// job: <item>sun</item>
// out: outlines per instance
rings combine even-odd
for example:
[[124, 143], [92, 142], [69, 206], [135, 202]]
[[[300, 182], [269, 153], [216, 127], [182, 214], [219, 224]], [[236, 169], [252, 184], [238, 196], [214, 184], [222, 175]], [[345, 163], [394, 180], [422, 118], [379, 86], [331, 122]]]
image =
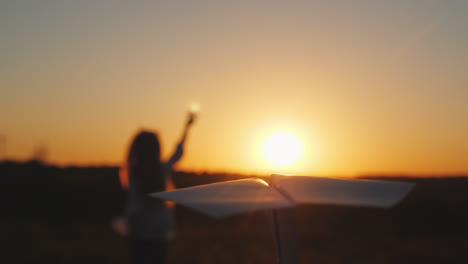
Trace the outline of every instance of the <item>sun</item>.
[[269, 135], [264, 141], [262, 145], [262, 155], [266, 163], [271, 166], [275, 168], [287, 168], [292, 166], [299, 162], [303, 152], [303, 145], [296, 134], [288, 131], [278, 131]]

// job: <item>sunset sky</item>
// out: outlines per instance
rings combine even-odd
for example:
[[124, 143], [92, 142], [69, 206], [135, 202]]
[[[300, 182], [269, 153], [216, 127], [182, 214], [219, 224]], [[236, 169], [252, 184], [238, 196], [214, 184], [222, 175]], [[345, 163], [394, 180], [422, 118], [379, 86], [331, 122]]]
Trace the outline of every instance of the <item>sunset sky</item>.
[[[187, 143], [185, 155], [178, 168], [193, 171], [220, 171], [246, 173], [290, 173], [306, 175], [331, 175], [348, 176], [379, 173], [432, 174], [468, 173], [468, 1], [197, 1], [32, 1], [0, 1], [0, 135], [3, 139], [0, 158], [29, 159], [37, 146], [47, 146], [49, 162], [62, 165], [120, 164], [131, 139], [140, 128], [147, 128], [159, 131], [165, 158], [172, 151], [181, 133], [189, 105], [198, 101], [202, 110]], [[294, 166], [279, 168], [265, 162], [261, 147], [264, 141], [275, 131], [285, 131], [296, 136], [302, 146], [302, 155]]]

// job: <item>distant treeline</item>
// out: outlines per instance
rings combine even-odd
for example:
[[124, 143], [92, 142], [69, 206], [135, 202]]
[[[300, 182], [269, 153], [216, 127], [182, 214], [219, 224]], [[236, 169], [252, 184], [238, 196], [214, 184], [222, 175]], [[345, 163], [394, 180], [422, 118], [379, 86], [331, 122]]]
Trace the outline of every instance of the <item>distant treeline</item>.
[[[107, 220], [111, 217], [120, 214], [124, 205], [125, 193], [120, 187], [118, 177], [118, 167], [60, 167], [47, 165], [36, 162], [1, 162], [0, 167], [0, 173], [3, 189], [0, 193], [0, 201], [2, 208], [0, 214], [17, 217], [62, 219], [73, 218], [87, 219], [92, 221], [101, 220]], [[383, 180], [403, 181], [417, 183], [415, 187], [405, 201], [394, 210], [405, 213], [405, 221], [409, 226], [421, 228], [425, 226], [431, 227], [435, 230], [450, 229], [468, 219], [468, 197], [465, 192], [468, 188], [468, 177], [411, 178], [393, 177], [386, 176]], [[228, 180], [233, 180], [249, 176], [230, 174], [199, 174], [183, 172], [174, 172], [174, 179], [176, 187], [180, 188]], [[418, 223], [409, 223], [412, 221], [421, 221]], [[463, 229], [456, 232], [467, 232]]]
[[[61, 167], [44, 164], [38, 161], [22, 162], [5, 161], [0, 163], [0, 177], [3, 189], [0, 193], [0, 204], [2, 208], [0, 215], [19, 217], [25, 217], [30, 219], [43, 218], [50, 218], [57, 221], [75, 218], [93, 220], [106, 220], [121, 213], [124, 205], [125, 193], [120, 187], [118, 175], [119, 167]], [[219, 175], [203, 173], [199, 174], [183, 172], [174, 172], [174, 180], [176, 187], [180, 188], [227, 180], [233, 180], [248, 176], [229, 174]]]

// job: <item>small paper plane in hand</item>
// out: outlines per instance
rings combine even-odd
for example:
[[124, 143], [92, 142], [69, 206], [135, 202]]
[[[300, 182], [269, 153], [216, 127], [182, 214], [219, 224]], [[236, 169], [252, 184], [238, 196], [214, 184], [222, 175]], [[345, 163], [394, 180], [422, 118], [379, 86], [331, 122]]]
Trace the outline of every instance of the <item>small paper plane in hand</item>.
[[274, 209], [294, 206], [298, 204], [324, 204], [371, 207], [389, 208], [401, 201], [415, 184], [397, 182], [366, 180], [342, 179], [305, 176], [296, 176], [277, 174], [273, 174], [268, 183], [258, 178], [252, 178], [209, 184], [163, 192], [149, 194], [153, 197], [178, 203], [215, 218], [221, 218], [242, 213], [265, 209]]

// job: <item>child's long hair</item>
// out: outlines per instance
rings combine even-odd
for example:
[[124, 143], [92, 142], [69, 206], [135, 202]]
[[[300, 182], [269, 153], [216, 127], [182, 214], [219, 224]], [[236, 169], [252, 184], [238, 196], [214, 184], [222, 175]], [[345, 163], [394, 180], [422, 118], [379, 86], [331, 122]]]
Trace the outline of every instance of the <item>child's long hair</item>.
[[160, 145], [157, 134], [153, 132], [141, 131], [135, 137], [130, 145], [126, 162], [120, 171], [120, 178], [121, 184], [124, 189], [128, 188], [130, 177], [132, 177], [132, 183], [137, 184], [139, 189], [147, 193], [161, 191], [165, 191], [165, 181], [163, 173], [163, 170], [160, 158]]

